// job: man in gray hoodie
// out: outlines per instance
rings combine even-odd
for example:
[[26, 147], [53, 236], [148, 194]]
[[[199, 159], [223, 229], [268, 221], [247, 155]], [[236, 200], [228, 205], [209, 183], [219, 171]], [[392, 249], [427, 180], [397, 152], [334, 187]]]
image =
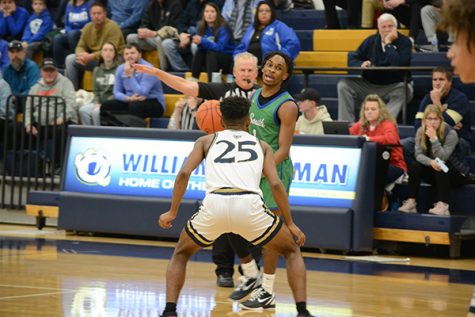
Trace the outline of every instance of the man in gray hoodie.
[[[38, 133], [37, 126], [61, 125], [68, 121], [73, 122], [77, 122], [77, 116], [75, 96], [75, 91], [71, 81], [67, 78], [58, 72], [52, 58], [44, 58], [41, 69], [41, 79], [29, 90], [29, 95], [44, 96], [54, 96], [64, 98], [64, 103], [59, 101], [55, 116], [54, 102], [47, 102], [47, 98], [36, 98], [32, 97], [27, 99], [25, 110], [25, 115], [24, 119], [26, 132], [35, 135]], [[63, 110], [66, 106], [66, 118], [63, 117]]]
[[[45, 135], [52, 140], [54, 147], [51, 148], [51, 153], [46, 154], [53, 160], [54, 169], [60, 167], [63, 146], [65, 145], [60, 143], [62, 139], [61, 136], [65, 131], [66, 124], [71, 123], [77, 123], [77, 108], [75, 98], [75, 91], [72, 82], [67, 78], [59, 73], [52, 58], [45, 58], [42, 63], [41, 70], [41, 78], [30, 90], [26, 103], [24, 116], [25, 132], [38, 139], [43, 139]], [[43, 98], [46, 97], [61, 97], [55, 100], [51, 98]]]

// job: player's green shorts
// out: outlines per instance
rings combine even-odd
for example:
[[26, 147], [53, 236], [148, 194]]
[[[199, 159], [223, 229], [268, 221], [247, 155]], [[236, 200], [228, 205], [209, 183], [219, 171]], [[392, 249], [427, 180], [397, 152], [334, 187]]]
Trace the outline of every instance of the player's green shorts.
[[[289, 193], [290, 187], [292, 179], [293, 173], [293, 165], [291, 160], [292, 159], [288, 158], [281, 162], [277, 167], [277, 173], [283, 184], [286, 191], [288, 195]], [[267, 207], [271, 210], [278, 210], [278, 208], [271, 191], [269, 183], [265, 177], [262, 177], [260, 183], [260, 188], [263, 194], [263, 197]]]

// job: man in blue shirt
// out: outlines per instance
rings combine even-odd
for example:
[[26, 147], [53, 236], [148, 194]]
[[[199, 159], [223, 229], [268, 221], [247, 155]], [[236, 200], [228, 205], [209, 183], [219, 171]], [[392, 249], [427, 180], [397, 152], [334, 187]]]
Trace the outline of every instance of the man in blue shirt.
[[108, 1], [107, 6], [108, 16], [110, 16], [111, 20], [117, 23], [122, 31], [125, 39], [128, 35], [132, 33], [136, 33], [139, 26], [145, 9], [147, 5], [148, 0], [124, 0], [122, 1]]
[[[33, 85], [37, 83], [40, 78], [40, 72], [37, 64], [30, 59], [26, 58], [26, 53], [22, 44], [20, 41], [14, 40], [8, 44], [8, 52], [10, 63], [4, 66], [3, 73], [3, 77], [10, 86], [12, 90], [12, 94], [18, 97], [26, 96]], [[21, 111], [21, 98], [17, 100], [18, 111]]]
[[113, 93], [114, 95], [114, 100], [110, 100], [103, 103], [101, 107], [101, 123], [104, 125], [112, 125], [112, 122], [107, 122], [107, 119], [116, 114], [128, 114], [139, 118], [156, 117], [160, 117], [165, 111], [165, 103], [161, 81], [155, 76], [142, 73], [136, 72], [132, 65], [137, 64], [152, 65], [141, 58], [141, 51], [136, 44], [127, 44], [124, 50], [124, 63], [117, 68]]
[[[377, 71], [369, 69], [362, 72], [362, 78], [344, 78], [338, 82], [338, 119], [353, 122], [355, 121], [355, 103], [362, 101], [369, 94], [376, 94], [386, 101], [391, 114], [396, 118], [404, 105], [412, 99], [413, 88], [411, 84], [404, 85], [404, 79], [409, 77], [408, 72], [399, 70], [391, 71]], [[358, 47], [357, 51], [349, 54], [348, 66], [366, 68], [387, 66], [385, 67], [409, 66], [411, 60], [412, 44], [409, 38], [403, 35], [397, 31], [397, 20], [392, 14], [382, 14], [378, 19], [378, 33], [370, 36]]]

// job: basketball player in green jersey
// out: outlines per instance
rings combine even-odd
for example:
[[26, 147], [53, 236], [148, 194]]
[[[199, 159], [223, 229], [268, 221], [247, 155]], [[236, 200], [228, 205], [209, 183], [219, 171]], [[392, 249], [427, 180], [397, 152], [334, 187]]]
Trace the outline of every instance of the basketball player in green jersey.
[[[264, 58], [262, 71], [263, 87], [255, 92], [251, 98], [250, 119], [250, 133], [269, 144], [273, 151], [278, 175], [284, 185], [288, 194], [293, 173], [293, 166], [289, 154], [298, 115], [298, 107], [290, 94], [282, 89], [282, 85], [290, 78], [292, 71], [292, 60], [286, 55], [277, 51], [269, 54]], [[250, 299], [240, 304], [240, 308], [251, 310], [275, 309], [275, 296], [273, 290], [276, 266], [279, 255], [271, 250], [264, 250], [264, 273], [261, 281], [253, 281], [256, 279], [242, 279], [242, 282], [229, 297], [234, 300], [240, 300], [252, 291]], [[269, 183], [266, 178], [262, 178], [260, 184], [266, 206], [277, 214], [280, 214], [276, 203], [273, 197]], [[237, 251], [242, 249], [243, 243], [238, 239], [230, 239], [233, 246], [241, 260], [251, 258], [248, 256]], [[306, 308], [306, 301], [296, 303], [299, 316], [311, 316]], [[246, 264], [241, 264], [244, 268]]]

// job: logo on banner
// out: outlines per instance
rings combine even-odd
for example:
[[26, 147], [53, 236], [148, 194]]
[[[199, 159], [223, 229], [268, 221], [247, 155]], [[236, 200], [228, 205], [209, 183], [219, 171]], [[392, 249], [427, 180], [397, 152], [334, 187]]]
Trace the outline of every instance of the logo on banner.
[[77, 178], [82, 182], [88, 185], [99, 185], [104, 187], [109, 185], [111, 180], [111, 164], [107, 155], [101, 152], [91, 148], [82, 153], [77, 153], [74, 163]]

